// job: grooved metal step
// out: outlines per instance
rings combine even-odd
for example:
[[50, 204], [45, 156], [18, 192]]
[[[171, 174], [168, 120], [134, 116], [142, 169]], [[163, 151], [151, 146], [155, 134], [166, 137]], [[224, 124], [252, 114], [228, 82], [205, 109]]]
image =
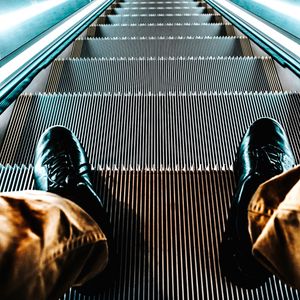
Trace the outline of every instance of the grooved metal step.
[[300, 114], [300, 95], [296, 93], [281, 93], [205, 94], [182, 96], [176, 95], [154, 96], [139, 96], [87, 94], [76, 94], [51, 95], [43, 94], [22, 96], [18, 98], [6, 136], [0, 154], [0, 163], [4, 164], [9, 163], [28, 164], [33, 162], [34, 148], [41, 133], [50, 126], [58, 124], [63, 125], [74, 131], [83, 144], [93, 165], [97, 166], [114, 168], [114, 166], [138, 169], [152, 168], [159, 169], [197, 169], [206, 164], [216, 165], [232, 164], [239, 141], [246, 130], [256, 119], [267, 116], [277, 119], [284, 127], [289, 138], [296, 157], [296, 161], [300, 163], [299, 156], [300, 124], [297, 119]]
[[185, 36], [235, 36], [233, 25], [215, 24], [171, 24], [154, 25], [148, 24], [143, 25], [94, 25], [89, 27], [87, 31], [87, 36], [90, 37], [152, 37]]
[[113, 59], [89, 58], [58, 60], [53, 62], [46, 90], [48, 92], [118, 92], [144, 93], [173, 92], [228, 91], [276, 91], [281, 90], [280, 84], [273, 61], [269, 58], [243, 57], [237, 58], [224, 58], [219, 58], [131, 58]]
[[[260, 287], [252, 290], [243, 289], [233, 285], [221, 275], [219, 260], [219, 251], [225, 224], [227, 218], [234, 186], [233, 173], [228, 169], [212, 169], [207, 165], [207, 169], [191, 172], [161, 171], [138, 171], [98, 170], [93, 172], [94, 183], [96, 187], [96, 191], [103, 201], [107, 212], [110, 217], [116, 242], [116, 252], [121, 256], [113, 285], [105, 287], [97, 296], [84, 297], [71, 289], [62, 299], [84, 299], [88, 300], [97, 299], [115, 300], [120, 295], [129, 300], [141, 299], [145, 300], [156, 299], [188, 299], [192, 300], [215, 299], [228, 299], [232, 300], [249, 299], [263, 300], [268, 299], [299, 299], [299, 292], [287, 286], [273, 276]], [[0, 182], [11, 182], [10, 187], [0, 186], [1, 191], [32, 189], [32, 168], [7, 167], [0, 167]]]
[[205, 57], [212, 56], [253, 56], [249, 40], [244, 38], [218, 37], [209, 38], [177, 39], [179, 38], [169, 39], [164, 38], [162, 39], [116, 39], [82, 39], [74, 41], [71, 57], [154, 57], [162, 56], [167, 57], [172, 56], [176, 57], [201, 56]]
[[222, 18], [218, 15], [211, 14], [187, 15], [179, 14], [181, 15], [158, 15], [152, 16], [148, 14], [142, 15], [111, 15], [103, 16], [98, 18], [98, 23], [101, 24], [148, 24], [172, 24], [176, 23], [180, 24], [189, 23], [196, 23], [200, 24], [205, 23], [222, 23]]
[[122, 7], [120, 8], [127, 7], [158, 7], [162, 6], [167, 7], [186, 7], [195, 8], [200, 6], [200, 7], [204, 5], [204, 3], [199, 3], [195, 1], [156, 1], [142, 2], [138, 2], [134, 1], [136, 2], [125, 2], [117, 3], [117, 7]]
[[118, 15], [125, 14], [140, 14], [144, 13], [151, 14], [162, 14], [160, 13], [167, 14], [202, 14], [207, 13], [207, 9], [204, 7], [199, 7], [193, 8], [189, 7], [173, 8], [169, 8], [164, 6], [161, 6], [157, 7], [133, 7], [127, 8], [129, 7], [123, 8], [117, 8], [113, 9], [112, 14]]

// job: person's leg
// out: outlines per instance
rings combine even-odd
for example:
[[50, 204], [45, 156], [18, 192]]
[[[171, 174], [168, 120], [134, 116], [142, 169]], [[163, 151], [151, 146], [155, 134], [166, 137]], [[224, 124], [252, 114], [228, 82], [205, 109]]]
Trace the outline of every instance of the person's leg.
[[7, 193], [1, 194], [0, 203], [0, 281], [1, 299], [56, 299], [72, 285], [80, 285], [93, 277], [107, 268], [111, 253], [109, 224], [101, 201], [93, 189], [90, 176], [90, 166], [83, 148], [73, 133], [64, 127], [56, 126], [46, 130], [40, 139], [36, 148], [34, 170], [35, 188], [41, 191], [31, 191]]
[[276, 275], [286, 283], [296, 288], [300, 288], [300, 165], [291, 170], [273, 178], [259, 186], [248, 207], [248, 213], [249, 231], [252, 244], [252, 251], [255, 258], [267, 269], [272, 273]]
[[43, 133], [38, 142], [35, 153], [34, 169], [35, 189], [54, 193], [71, 200], [77, 204], [87, 212], [99, 225], [106, 235], [109, 241], [110, 237], [110, 228], [107, 216], [104, 210], [102, 201], [94, 191], [91, 178], [91, 168], [85, 152], [81, 144], [73, 132], [62, 126], [54, 126], [49, 128]]
[[[87, 212], [97, 223], [106, 236], [108, 245], [109, 253], [108, 265], [103, 272], [83, 286], [76, 289], [85, 294], [98, 292], [101, 286], [106, 286], [112, 283], [114, 270], [117, 262], [112, 239], [112, 231], [108, 217], [104, 209], [102, 201], [94, 191], [91, 178], [91, 171], [87, 156], [82, 146], [74, 133], [62, 126], [55, 126], [47, 129], [41, 136], [36, 148], [34, 169], [35, 187], [40, 190], [51, 192], [67, 198], [74, 202]], [[89, 263], [94, 264], [90, 259]], [[89, 264], [85, 265], [89, 269]]]
[[21, 191], [21, 192], [0, 193], [0, 289], [1, 299], [58, 299], [71, 285], [82, 284], [100, 272], [106, 267], [108, 259], [108, 248], [106, 238], [96, 222], [82, 209], [72, 202], [55, 194], [39, 191]]
[[271, 275], [254, 257], [252, 253], [252, 244], [248, 228], [248, 206], [251, 199], [260, 184], [279, 174], [292, 168], [295, 163], [288, 140], [280, 124], [274, 120], [266, 118], [258, 120], [252, 124], [245, 134], [240, 144], [234, 165], [234, 173], [237, 185], [233, 200], [232, 206], [221, 246], [220, 254], [221, 266], [223, 274], [235, 284], [250, 288], [254, 288], [263, 283]]

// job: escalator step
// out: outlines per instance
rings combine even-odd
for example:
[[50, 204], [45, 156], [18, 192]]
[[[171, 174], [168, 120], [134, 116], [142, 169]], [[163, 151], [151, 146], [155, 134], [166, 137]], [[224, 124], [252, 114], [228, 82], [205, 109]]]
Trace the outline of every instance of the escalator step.
[[74, 41], [71, 57], [154, 57], [163, 56], [167, 57], [172, 56], [178, 57], [199, 56], [205, 57], [212, 56], [214, 57], [219, 56], [252, 56], [252, 52], [249, 40], [245, 38], [219, 37], [213, 37], [213, 38], [171, 39], [125, 39], [82, 39]]
[[162, 7], [140, 7], [120, 8], [115, 8], [112, 13], [116, 15], [127, 14], [140, 14], [144, 13], [151, 14], [162, 14], [160, 13], [167, 14], [195, 14], [195, 13], [199, 14], [203, 14], [207, 12], [206, 8], [202, 7], [192, 8], [187, 7], [185, 8], [167, 8], [164, 6], [160, 6]]
[[169, 7], [185, 7], [196, 8], [205, 5], [204, 3], [199, 3], [195, 1], [158, 1], [140, 2], [134, 1], [132, 2], [122, 2], [117, 4], [117, 7], [125, 8], [126, 7], [162, 7], [160, 6]]
[[145, 16], [139, 15], [111, 15], [100, 17], [98, 19], [98, 23], [101, 24], [148, 24], [146, 23], [153, 24], [163, 24], [167, 23], [172, 24], [196, 23], [200, 24], [205, 23], [222, 23], [222, 18], [218, 15], [209, 14], [189, 15], [175, 15], [149, 16], [147, 13]]
[[177, 24], [171, 25], [166, 24], [160, 25], [154, 25], [147, 24], [143, 25], [94, 25], [89, 27], [87, 33], [87, 37], [135, 37], [154, 36], [152, 37], [163, 36], [167, 37], [170, 36], [235, 36], [234, 29], [232, 25], [217, 24], [204, 24], [194, 25], [196, 24], [182, 25]]
[[141, 169], [149, 168], [160, 169], [197, 169], [206, 164], [232, 165], [239, 140], [250, 124], [260, 117], [271, 117], [277, 119], [285, 128], [298, 164], [300, 152], [300, 123], [298, 122], [300, 93], [230, 93], [226, 94], [206, 93], [197, 95], [182, 96], [170, 95], [162, 96], [79, 94], [55, 94], [23, 95], [18, 98], [6, 136], [0, 154], [2, 164], [11, 163], [28, 164], [33, 162], [34, 148], [41, 133], [50, 126], [59, 124], [67, 127], [74, 131], [84, 145], [93, 166], [109, 167]]
[[220, 37], [212, 37], [214, 38], [204, 37], [206, 38], [177, 39], [179, 38], [169, 39], [164, 38], [162, 39], [103, 39], [80, 39], [75, 41], [71, 57], [158, 57], [163, 55], [166, 57], [173, 56], [178, 57], [182, 56], [186, 57], [191, 56], [201, 56], [205, 57], [212, 56], [214, 57], [219, 56], [252, 56], [252, 50], [248, 39], [244, 38]]
[[[290, 288], [273, 276], [263, 285], [252, 290], [243, 289], [232, 284], [221, 275], [219, 260], [220, 243], [224, 232], [224, 227], [231, 204], [231, 197], [234, 186], [233, 172], [226, 168], [222, 170], [208, 167], [204, 169], [192, 172], [160, 171], [149, 171], [94, 170], [93, 175], [93, 180], [96, 187], [96, 191], [102, 200], [111, 221], [116, 242], [116, 251], [120, 256], [118, 267], [114, 283], [104, 288], [98, 295], [87, 297], [79, 294], [72, 290], [61, 299], [78, 300], [82, 299], [89, 300], [98, 299], [115, 300], [120, 294], [125, 296], [119, 299], [135, 300], [166, 299], [188, 299], [197, 300], [228, 299], [232, 300], [249, 299], [261, 300], [266, 299], [281, 299], [298, 299], [299, 291]], [[1, 181], [12, 182], [10, 187], [0, 187], [2, 191], [31, 189], [33, 184], [32, 173], [32, 167], [22, 168], [6, 166], [0, 168], [0, 175]], [[249, 298], [249, 294], [256, 295]]]
[[269, 58], [243, 57], [237, 58], [215, 58], [125, 58], [121, 59], [93, 58], [70, 59], [58, 60], [53, 63], [46, 90], [48, 92], [120, 92], [143, 93], [174, 92], [225, 91], [278, 91], [282, 89], [276, 71], [273, 60]]

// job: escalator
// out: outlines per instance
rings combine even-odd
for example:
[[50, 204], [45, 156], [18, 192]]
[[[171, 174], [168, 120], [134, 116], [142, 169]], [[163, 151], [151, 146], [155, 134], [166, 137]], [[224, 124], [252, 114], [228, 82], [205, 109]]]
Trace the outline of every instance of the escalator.
[[[204, 1], [140, 1], [128, 0], [112, 4], [87, 31], [87, 37], [80, 37], [73, 43], [71, 57], [53, 61], [45, 93], [23, 94], [16, 101], [0, 153], [0, 191], [33, 189], [32, 164], [35, 145], [41, 133], [50, 126], [59, 124], [68, 127], [77, 135], [87, 152], [93, 167], [93, 177], [97, 192], [103, 200], [113, 226], [113, 231], [120, 262], [114, 283], [89, 299], [300, 299], [299, 291], [288, 287], [274, 276], [257, 289], [244, 289], [236, 286], [220, 274], [219, 251], [235, 185], [232, 169], [232, 164], [239, 140], [250, 124], [261, 116], [276, 118], [284, 127], [288, 135], [298, 164], [300, 134], [298, 118], [300, 111], [300, 93], [284, 91], [273, 58], [255, 56], [249, 40], [243, 36], [237, 36], [234, 27], [213, 11]], [[83, 299], [76, 289], [71, 289], [62, 299]]]

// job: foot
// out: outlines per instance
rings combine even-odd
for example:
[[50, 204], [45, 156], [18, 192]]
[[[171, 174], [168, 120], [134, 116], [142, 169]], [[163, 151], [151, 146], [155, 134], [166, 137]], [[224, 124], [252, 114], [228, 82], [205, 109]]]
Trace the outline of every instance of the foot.
[[262, 118], [253, 123], [247, 131], [242, 140], [239, 147], [234, 165], [234, 173], [237, 186], [233, 199], [232, 207], [221, 246], [220, 257], [222, 272], [226, 277], [234, 283], [243, 287], [251, 288], [255, 288], [263, 283], [271, 275], [255, 259], [252, 254], [252, 245], [248, 229], [248, 222], [247, 211], [248, 205], [252, 197], [259, 185], [272, 177], [292, 168], [295, 163], [293, 155], [288, 140], [282, 127], [277, 121], [267, 118]]
[[[108, 218], [100, 199], [93, 189], [91, 177], [91, 169], [85, 152], [77, 138], [71, 131], [64, 127], [59, 126], [55, 126], [47, 129], [42, 135], [37, 145], [35, 153], [34, 171], [35, 187], [37, 189], [57, 194], [72, 201], [78, 205], [83, 209], [96, 221], [107, 238], [109, 250], [109, 267], [111, 264], [111, 259], [113, 251], [112, 238], [112, 233]], [[107, 267], [105, 273], [111, 268]]]
[[77, 138], [71, 131], [64, 127], [60, 126], [55, 126], [47, 129], [42, 135], [37, 145], [35, 153], [34, 171], [35, 187], [36, 189], [54, 193], [67, 198], [73, 201], [89, 213], [97, 222], [102, 223], [99, 219], [99, 212], [104, 210], [103, 205], [100, 199], [94, 191], [91, 179], [91, 169], [85, 152]]

